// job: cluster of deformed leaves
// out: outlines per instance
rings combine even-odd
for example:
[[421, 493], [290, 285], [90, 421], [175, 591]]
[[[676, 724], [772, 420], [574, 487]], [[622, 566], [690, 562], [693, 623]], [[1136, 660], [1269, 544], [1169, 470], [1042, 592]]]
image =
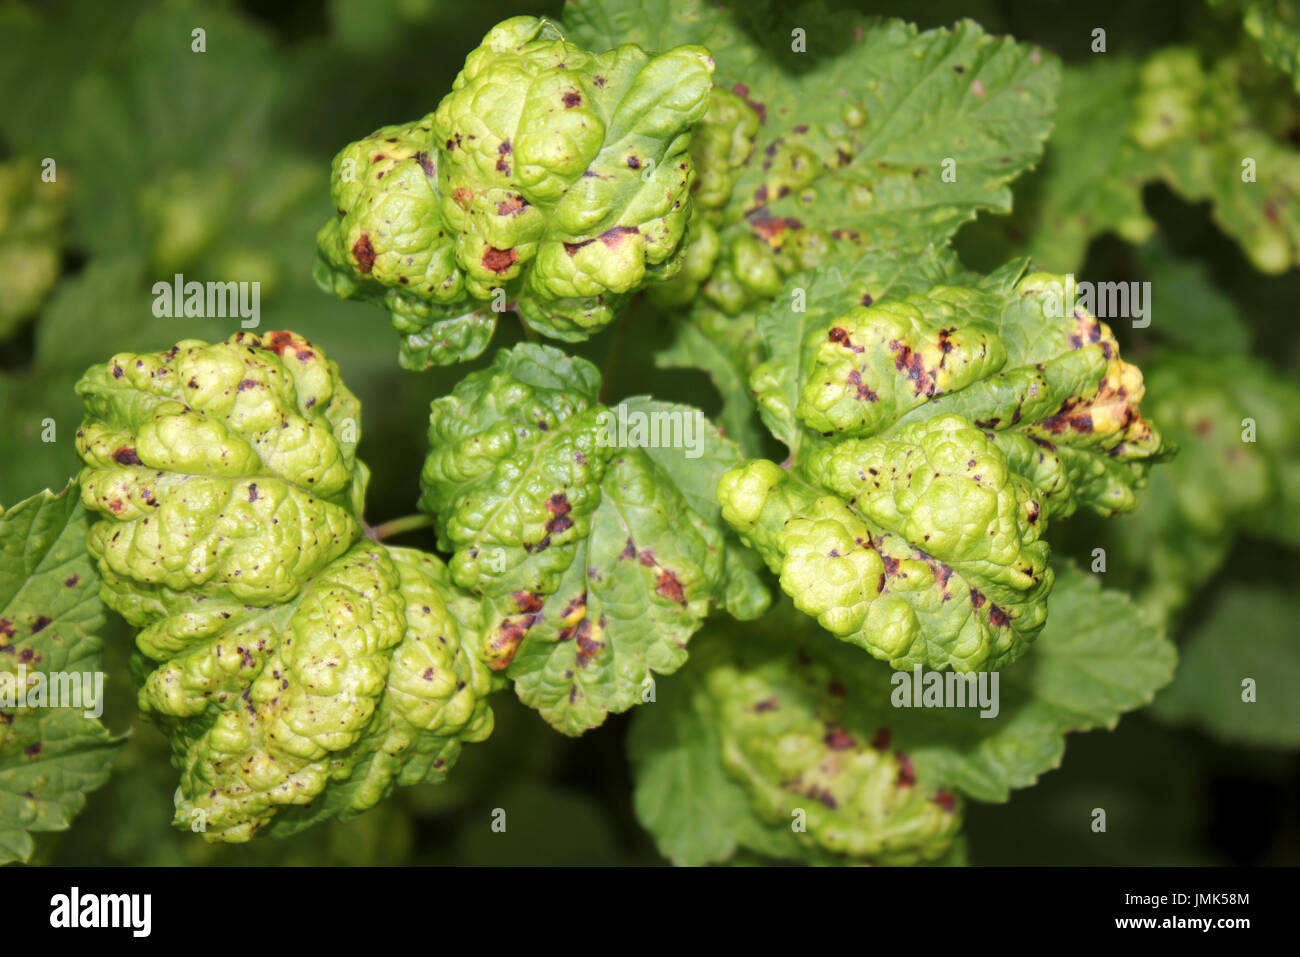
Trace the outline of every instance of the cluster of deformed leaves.
[[[659, 365], [697, 367], [708, 373], [725, 399], [719, 420], [750, 454], [758, 454], [762, 441], [753, 427], [748, 378], [758, 360], [754, 313], [780, 290], [785, 279], [806, 269], [874, 250], [902, 256], [942, 247], [960, 226], [981, 210], [1009, 211], [1011, 180], [1036, 164], [1049, 131], [1060, 71], [1056, 57], [1030, 46], [987, 34], [971, 21], [925, 32], [906, 22], [857, 20], [852, 14], [800, 7], [798, 15], [760, 3], [732, 12], [695, 0], [657, 0], [634, 11], [613, 0], [570, 4], [565, 22], [590, 45], [628, 34], [647, 47], [699, 42], [712, 50], [718, 64], [709, 111], [695, 129], [691, 147], [697, 172], [685, 263], [677, 278], [649, 291], [652, 298], [677, 318], [674, 342], [655, 356]], [[802, 31], [806, 52], [790, 50], [797, 32]]]
[[635, 812], [665, 855], [680, 865], [728, 861], [745, 851], [764, 858], [829, 863], [959, 862], [964, 858], [958, 834], [963, 796], [980, 801], [1006, 802], [1012, 789], [1030, 786], [1062, 760], [1066, 733], [1116, 725], [1120, 715], [1149, 701], [1172, 677], [1175, 659], [1172, 643], [1121, 592], [1102, 590], [1094, 578], [1066, 565], [1051, 596], [1052, 613], [1033, 654], [1000, 674], [997, 713], [980, 717], [975, 685], [966, 685], [968, 708], [915, 706], [926, 692], [901, 688], [889, 670], [815, 630], [785, 602], [752, 627], [711, 626], [697, 640], [691, 661], [653, 706], [638, 710], [628, 745], [636, 778]]
[[685, 45], [654, 56], [629, 43], [595, 54], [566, 41], [554, 22], [519, 16], [496, 26], [471, 55], [437, 110], [414, 123], [383, 128], [340, 152], [333, 163], [332, 194], [338, 214], [319, 232], [318, 282], [329, 291], [383, 301], [403, 339], [402, 363], [414, 369], [471, 358], [485, 349], [499, 313], [509, 304], [535, 330], [566, 341], [580, 340], [609, 323], [627, 294], [672, 274], [681, 264], [679, 245], [690, 212], [690, 127], [706, 112], [713, 61], [703, 48]]
[[367, 473], [355, 456], [360, 406], [321, 351], [292, 333], [238, 334], [222, 345], [185, 340], [163, 354], [122, 354], [89, 370], [78, 386], [88, 414], [77, 434], [82, 501], [97, 517], [86, 538], [103, 578], [102, 599], [140, 630], [136, 645], [148, 663], [139, 694], [139, 705], [169, 733], [182, 775], [175, 823], [202, 832], [207, 840], [242, 841], [270, 823], [282, 834], [326, 817], [348, 817], [377, 803], [394, 785], [440, 779], [457, 757], [462, 741], [482, 740], [491, 730], [488, 672], [465, 643], [454, 609], [459, 600], [439, 559], [363, 539], [360, 520]]
[[978, 283], [937, 285], [918, 294], [854, 300], [853, 285], [886, 270], [863, 263], [852, 281], [830, 268], [815, 276], [796, 322], [778, 306], [759, 323], [771, 356], [750, 379], [765, 420], [791, 451], [784, 465], [758, 458], [724, 475], [718, 490], [724, 518], [761, 553], [797, 606], [833, 633], [902, 668], [918, 664], [970, 671], [996, 668], [1016, 658], [1044, 625], [1052, 579], [1044, 533], [1049, 520], [1085, 506], [1106, 515], [1132, 508], [1150, 463], [1165, 451], [1160, 438], [1138, 411], [1144, 387], [1140, 371], [1122, 360], [1111, 330], [1079, 306], [1066, 303], [1062, 277], [1023, 273], [1023, 264], [1011, 266]]
[[480, 597], [477, 628], [482, 659], [512, 680], [521, 698], [560, 730], [576, 735], [653, 696], [652, 673], [670, 674], [686, 660], [686, 644], [715, 600], [739, 616], [752, 617], [766, 605], [764, 591], [726, 536], [712, 492], [721, 473], [741, 460], [740, 452], [695, 410], [639, 397], [610, 408], [598, 403], [600, 376], [594, 365], [549, 347], [523, 344], [498, 354], [490, 368], [468, 375], [451, 394], [432, 403], [429, 431], [430, 453], [423, 470], [421, 508], [438, 518], [439, 546], [452, 554], [449, 565], [455, 583]]

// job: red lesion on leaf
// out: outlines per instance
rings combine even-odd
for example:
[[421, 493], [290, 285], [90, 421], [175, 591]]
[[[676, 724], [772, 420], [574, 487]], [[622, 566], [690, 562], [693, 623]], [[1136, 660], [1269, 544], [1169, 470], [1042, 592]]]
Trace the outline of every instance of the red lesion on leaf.
[[80, 580], [78, 575], [74, 574], [64, 580], [64, 586], [69, 588], [74, 587], [78, 584]]
[[489, 644], [487, 651], [488, 664], [491, 669], [499, 671], [508, 667], [529, 629], [542, 618], [541, 612], [544, 602], [542, 596], [533, 592], [521, 590], [513, 592], [511, 596], [521, 613], [507, 618], [500, 625], [496, 635]]
[[1094, 429], [1091, 413], [1087, 408], [1081, 408], [1081, 404], [1078, 398], [1071, 398], [1066, 400], [1055, 414], [1042, 420], [1039, 425], [1054, 435], [1058, 435], [1068, 430], [1082, 434], [1091, 434]]
[[746, 84], [737, 81], [732, 88], [732, 92], [741, 97], [758, 115], [760, 120], [760, 124], [766, 124], [767, 114], [765, 105], [749, 98], [750, 91]]
[[[315, 358], [315, 353], [308, 342], [298, 334], [288, 331], [275, 331], [267, 334], [261, 343], [262, 347], [282, 357], [288, 352], [292, 351], [300, 362], [305, 363]], [[242, 381], [239, 390], [243, 390], [244, 385]], [[253, 386], [261, 383], [252, 382]]]
[[846, 729], [837, 726], [829, 728], [824, 738], [824, 742], [830, 749], [835, 751], [848, 750], [854, 747], [856, 743], [853, 737]]
[[592, 638], [592, 626], [589, 619], [584, 618], [576, 627], [576, 632], [575, 636], [578, 650], [575, 655], [575, 662], [581, 668], [585, 668], [605, 647], [604, 643]]
[[[423, 151], [419, 151], [415, 154], [415, 158], [420, 166], [426, 177], [432, 178], [436, 176], [436, 170], [427, 152]], [[448, 148], [451, 149], [452, 141], [448, 140]]]
[[688, 604], [682, 583], [673, 570], [661, 569], [656, 584], [656, 592], [662, 596], [684, 607]]
[[874, 402], [878, 400], [878, 394], [862, 381], [860, 370], [856, 369], [850, 371], [848, 378], [848, 383], [854, 387], [856, 400]]
[[464, 209], [468, 209], [473, 199], [473, 192], [470, 188], [464, 187], [458, 187], [452, 191], [453, 200]]
[[363, 233], [354, 243], [351, 250], [352, 256], [357, 262], [359, 271], [364, 274], [368, 274], [372, 271], [375, 260], [375, 251], [368, 234]]
[[42, 742], [36, 742], [24, 748], [24, 754], [30, 757], [36, 757], [41, 753], [42, 747]]
[[635, 227], [616, 226], [605, 231], [592, 239], [585, 240], [574, 243], [565, 242], [564, 246], [567, 253], [571, 256], [583, 248], [598, 240], [611, 249], [617, 248], [629, 234], [639, 234], [639, 230]]
[[582, 102], [582, 98], [579, 92], [573, 91], [567, 91], [563, 96], [563, 102], [565, 109], [571, 109], [579, 106]]
[[510, 170], [510, 165], [507, 159], [512, 153], [512, 148], [510, 140], [506, 139], [501, 142], [498, 146], [498, 159], [495, 166], [496, 171], [509, 176]]
[[137, 454], [135, 449], [126, 445], [118, 447], [114, 452], [113, 457], [114, 461], [122, 465], [141, 465], [142, 463]]
[[776, 247], [780, 245], [782, 233], [788, 230], [796, 230], [804, 228], [802, 222], [795, 217], [776, 217], [763, 215], [750, 218], [750, 225], [756, 235], [771, 246]]
[[631, 538], [627, 538], [626, 542], [623, 550], [618, 557], [618, 561], [633, 560], [637, 559], [638, 555], [635, 545]]
[[862, 353], [865, 347], [853, 343], [847, 330], [839, 326], [835, 326], [830, 329], [828, 333], [828, 340], [849, 349], [855, 353]]
[[934, 794], [932, 800], [946, 812], [953, 813], [956, 808], [956, 800], [953, 794], [945, 789], [941, 789]]
[[556, 492], [550, 496], [546, 503], [546, 509], [552, 514], [546, 524], [543, 538], [538, 543], [526, 543], [524, 547], [530, 553], [543, 551], [550, 545], [552, 535], [566, 531], [573, 526], [574, 522], [570, 516], [571, 506], [564, 492]]
[[115, 514], [120, 514], [124, 507], [124, 503], [119, 499], [110, 500], [107, 505], [108, 509]]
[[764, 713], [779, 709], [779, 702], [774, 696], [757, 703], [753, 706], [754, 713]]
[[970, 591], [970, 602], [973, 609], [977, 611], [983, 606], [987, 599], [982, 592], [977, 589], [972, 588]]
[[890, 340], [889, 349], [896, 353], [895, 368], [906, 375], [912, 381], [914, 392], [919, 395], [934, 396], [936, 384], [932, 371], [926, 369], [920, 353], [913, 351], [910, 346], [897, 340]]
[[501, 216], [517, 215], [530, 205], [521, 195], [516, 194], [512, 194], [505, 200], [498, 202], [497, 207], [497, 214]]
[[1003, 609], [999, 606], [991, 603], [988, 615], [988, 621], [992, 626], [1002, 628], [1009, 627], [1012, 621], [1011, 616]]
[[916, 780], [914, 768], [910, 758], [906, 753], [899, 751], [897, 757], [899, 768], [898, 783], [900, 787], [909, 787], [913, 785]]
[[871, 747], [876, 750], [883, 751], [888, 750], [891, 740], [891, 734], [888, 728], [880, 728], [873, 737], [871, 743]]
[[482, 263], [485, 268], [498, 274], [504, 273], [512, 267], [517, 261], [517, 255], [514, 249], [501, 250], [489, 246], [484, 252], [482, 258]]

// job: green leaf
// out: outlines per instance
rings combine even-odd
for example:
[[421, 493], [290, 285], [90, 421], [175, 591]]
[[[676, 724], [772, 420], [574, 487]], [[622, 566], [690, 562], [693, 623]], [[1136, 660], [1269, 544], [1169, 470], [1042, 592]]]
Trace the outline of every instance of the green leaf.
[[496, 356], [491, 368], [467, 376], [450, 395], [433, 402], [429, 431], [430, 453], [423, 470], [421, 507], [437, 518], [441, 548], [454, 552], [450, 565], [457, 584], [482, 597], [479, 626], [484, 660], [514, 680], [519, 697], [566, 734], [579, 734], [641, 701], [649, 674], [674, 672], [686, 659], [686, 643], [715, 599], [751, 617], [760, 611], [766, 598], [756, 577], [726, 538], [712, 490], [720, 473], [740, 460], [739, 450], [696, 410], [638, 398], [609, 409], [596, 403], [601, 378], [594, 365], [547, 347], [523, 344]]
[[964, 279], [957, 257], [947, 250], [936, 250], [920, 255], [868, 252], [848, 262], [829, 264], [792, 277], [768, 307], [759, 313], [756, 324], [766, 362], [752, 373], [751, 385], [758, 399], [760, 416], [772, 434], [790, 448], [791, 456], [798, 455], [805, 432], [797, 420], [795, 410], [815, 354], [817, 334], [827, 331], [837, 317], [850, 308], [922, 293], [934, 286]]
[[983, 217], [963, 231], [958, 244], [971, 250], [971, 262], [1001, 262], [1014, 255], [1030, 255], [1037, 266], [1056, 272], [1080, 270], [1092, 238], [1111, 231], [1136, 244], [1147, 238], [1155, 227], [1143, 207], [1142, 188], [1155, 173], [1150, 159], [1128, 135], [1138, 83], [1138, 64], [1109, 54], [1094, 58], [1089, 64], [1064, 68], [1055, 126], [1041, 166], [1017, 183], [1015, 209], [1009, 217]]
[[[29, 676], [39, 673], [50, 692], [53, 673], [78, 674], [81, 681], [101, 671], [97, 633], [104, 621], [98, 594], [99, 578], [85, 545], [86, 517], [75, 491], [53, 494], [47, 490], [19, 503], [0, 516], [0, 671], [7, 689], [15, 689], [20, 667]], [[122, 742], [86, 711], [103, 704], [86, 699], [92, 689], [81, 683], [83, 707], [22, 707], [16, 698], [0, 699], [0, 863], [28, 860], [33, 850], [33, 834], [66, 829], [85, 803], [86, 795], [105, 784]]]
[[1153, 328], [1162, 338], [1181, 347], [1212, 355], [1243, 354], [1250, 350], [1252, 332], [1238, 305], [1213, 282], [1206, 264], [1174, 256], [1163, 242], [1152, 241], [1138, 249], [1138, 259], [1154, 289], [1160, 290], [1152, 316]]
[[827, 265], [790, 281], [790, 313], [775, 304], [757, 320], [769, 359], [750, 378], [765, 421], [792, 452], [783, 466], [758, 458], [724, 475], [718, 490], [725, 520], [762, 556], [797, 606], [837, 636], [900, 668], [917, 663], [974, 672], [1008, 663], [1023, 653], [1042, 626], [1052, 583], [1046, 525], [1085, 506], [1105, 515], [1132, 509], [1150, 466], [1168, 451], [1141, 413], [1142, 374], [1122, 359], [1113, 332], [1079, 305], [1067, 308], [1063, 278], [1041, 273], [1023, 276], [1024, 262], [1014, 262], [980, 281], [953, 272], [949, 253], [911, 270], [897, 260], [861, 261], [849, 270]]
[[[676, 279], [675, 302], [691, 300], [697, 290], [721, 310], [735, 315], [753, 301], [772, 298], [784, 276], [850, 250], [919, 251], [941, 245], [980, 209], [1010, 210], [1010, 181], [1037, 162], [1050, 128], [1060, 70], [1054, 57], [1006, 38], [993, 38], [971, 21], [924, 32], [899, 20], [869, 20], [811, 5], [771, 14], [765, 5], [732, 15], [699, 0], [646, 0], [635, 4], [598, 0], [567, 6], [566, 23], [590, 45], [605, 46], [622, 32], [648, 46], [687, 41], [710, 48], [717, 63], [714, 98], [691, 147], [701, 182], [683, 274]], [[788, 38], [796, 25], [806, 32], [808, 51], [791, 53], [785, 40], [764, 45], [761, 37]]]
[[[1069, 566], [1062, 568], [1051, 602], [1051, 615], [1035, 656], [999, 673], [998, 714], [980, 718], [977, 708], [898, 708], [894, 673], [803, 626], [785, 605], [755, 629], [711, 628], [696, 642], [695, 661], [662, 688], [658, 702], [637, 711], [629, 744], [636, 780], [635, 806], [639, 820], [654, 836], [661, 851], [676, 863], [693, 864], [725, 860], [741, 846], [766, 856], [821, 861], [845, 860], [811, 834], [792, 834], [789, 811], [811, 805], [804, 776], [784, 776], [759, 785], [734, 755], [745, 746], [742, 727], [736, 715], [772, 716], [766, 736], [793, 759], [813, 744], [800, 723], [815, 715], [837, 754], [852, 756], [869, 747], [907, 769], [889, 787], [932, 797], [939, 807], [955, 807], [952, 791], [980, 801], [1003, 801], [1062, 762], [1066, 733], [1114, 727], [1121, 715], [1147, 703], [1172, 676], [1176, 657], [1172, 644], [1121, 592], [1102, 590], [1096, 579]], [[785, 813], [760, 812], [756, 796], [768, 787], [784, 793]]]
[[1261, 89], [1247, 57], [1224, 56], [1206, 68], [1193, 48], [1173, 47], [1160, 51], [1143, 64], [1130, 135], [1151, 154], [1157, 170], [1176, 192], [1191, 201], [1210, 200], [1215, 221], [1238, 242], [1256, 269], [1269, 274], [1281, 273], [1300, 260], [1300, 152], [1286, 144], [1271, 127], [1270, 108], [1278, 99], [1276, 91]]
[[749, 387], [749, 377], [758, 362], [757, 336], [751, 313], [729, 318], [725, 313], [705, 307], [692, 313], [689, 319], [674, 324], [671, 344], [656, 352], [653, 359], [657, 368], [697, 368], [707, 373], [724, 401], [717, 420], [723, 432], [749, 455], [759, 455], [762, 449], [762, 436], [755, 419], [756, 408]]
[[[1293, 748], [1300, 746], [1300, 701], [1293, 692], [1300, 680], [1300, 648], [1294, 628], [1300, 609], [1295, 595], [1256, 585], [1233, 584], [1222, 593], [1182, 646], [1180, 667], [1175, 680], [1156, 700], [1151, 710], [1165, 721], [1198, 726], [1218, 739], [1233, 744], [1258, 747]], [[1244, 683], [1251, 681], [1250, 701]]]
[[1258, 45], [1261, 53], [1268, 62], [1289, 76], [1300, 92], [1300, 8], [1291, 0], [1210, 0], [1210, 6], [1226, 9], [1241, 17], [1244, 30]]

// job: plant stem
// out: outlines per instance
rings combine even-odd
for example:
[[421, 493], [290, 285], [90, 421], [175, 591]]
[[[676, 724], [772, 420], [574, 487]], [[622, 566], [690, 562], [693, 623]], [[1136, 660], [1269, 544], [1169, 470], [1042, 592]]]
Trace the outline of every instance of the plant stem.
[[376, 541], [383, 541], [392, 536], [423, 528], [430, 527], [434, 524], [434, 519], [430, 516], [418, 513], [390, 520], [379, 525], [367, 528], [366, 535]]
[[610, 347], [603, 362], [601, 372], [602, 381], [599, 398], [602, 403], [608, 403], [612, 392], [612, 383], [616, 377], [616, 373], [621, 359], [622, 350], [630, 323], [626, 315], [623, 322], [616, 322], [610, 338]]

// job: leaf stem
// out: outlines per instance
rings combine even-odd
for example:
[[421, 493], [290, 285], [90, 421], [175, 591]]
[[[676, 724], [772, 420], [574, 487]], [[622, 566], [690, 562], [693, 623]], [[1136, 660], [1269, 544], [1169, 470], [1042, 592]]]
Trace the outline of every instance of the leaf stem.
[[411, 531], [433, 526], [434, 522], [433, 517], [418, 513], [390, 520], [376, 526], [366, 526], [366, 536], [376, 541], [383, 541], [388, 538]]

